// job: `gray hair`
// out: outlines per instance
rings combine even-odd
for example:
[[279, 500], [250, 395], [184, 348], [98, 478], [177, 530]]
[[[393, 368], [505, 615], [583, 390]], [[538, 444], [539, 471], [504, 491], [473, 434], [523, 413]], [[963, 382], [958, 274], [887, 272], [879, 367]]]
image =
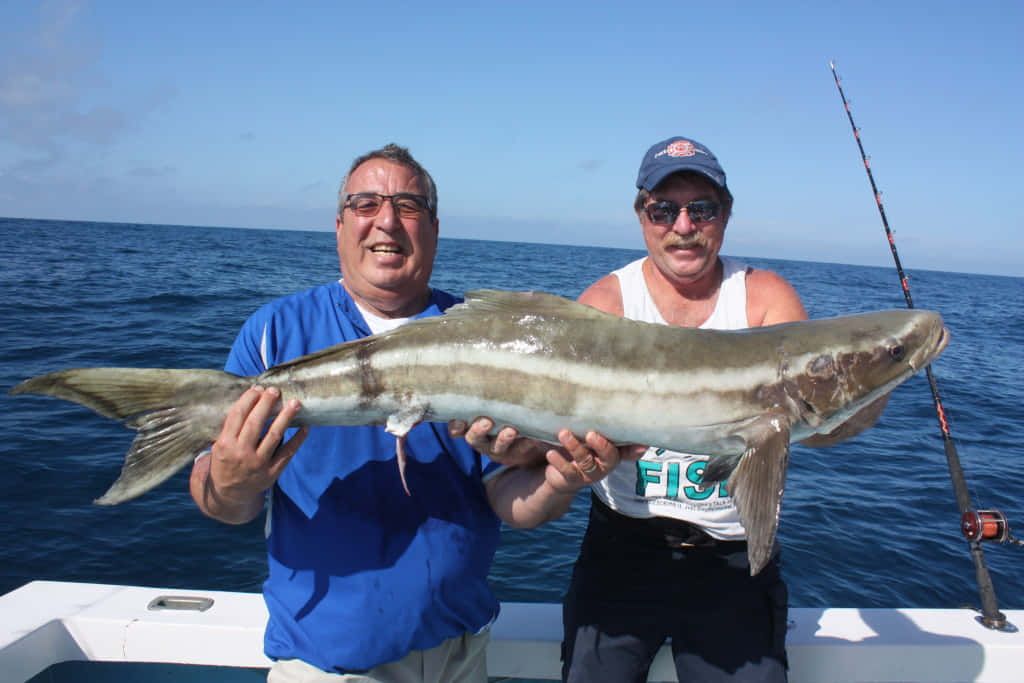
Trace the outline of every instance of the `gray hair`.
[[338, 193], [338, 215], [342, 214], [347, 193], [346, 186], [349, 178], [354, 171], [364, 163], [373, 159], [384, 159], [404, 166], [420, 177], [427, 194], [428, 207], [432, 218], [437, 218], [437, 192], [435, 183], [431, 176], [422, 165], [413, 158], [408, 149], [397, 145], [392, 142], [382, 148], [371, 151], [355, 159], [348, 172], [343, 178]]

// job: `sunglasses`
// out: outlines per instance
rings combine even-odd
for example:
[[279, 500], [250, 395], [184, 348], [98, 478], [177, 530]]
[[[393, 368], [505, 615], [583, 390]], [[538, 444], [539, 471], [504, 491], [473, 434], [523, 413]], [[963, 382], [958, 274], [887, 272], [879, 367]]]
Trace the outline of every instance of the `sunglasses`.
[[390, 200], [394, 210], [401, 218], [417, 218], [423, 214], [430, 212], [429, 200], [424, 196], [410, 193], [399, 193], [392, 195], [386, 195], [370, 192], [347, 194], [343, 208], [350, 208], [357, 216], [366, 217], [373, 217], [377, 215], [386, 200]]
[[684, 206], [672, 201], [660, 201], [649, 204], [645, 208], [645, 212], [652, 223], [660, 225], [673, 225], [684, 208], [692, 222], [696, 223], [709, 222], [716, 218], [721, 208], [720, 203], [710, 200], [694, 200]]

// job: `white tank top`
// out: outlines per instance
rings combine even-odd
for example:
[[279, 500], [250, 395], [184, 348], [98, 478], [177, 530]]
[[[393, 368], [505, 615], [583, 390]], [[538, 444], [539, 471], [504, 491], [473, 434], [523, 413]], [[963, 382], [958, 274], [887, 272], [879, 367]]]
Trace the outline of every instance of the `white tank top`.
[[[706, 488], [694, 483], [699, 481], [707, 456], [650, 448], [639, 462], [623, 462], [605, 478], [592, 486], [593, 491], [605, 504], [622, 514], [638, 518], [660, 516], [683, 520], [699, 526], [712, 536], [722, 540], [741, 540], [745, 538], [745, 531], [739, 521], [738, 514], [724, 482]], [[714, 310], [700, 328], [728, 330], [748, 328], [746, 298], [746, 265], [723, 256], [723, 279]], [[642, 268], [646, 256], [614, 272], [620, 282], [624, 317], [654, 323], [667, 324], [654, 302], [644, 279]]]

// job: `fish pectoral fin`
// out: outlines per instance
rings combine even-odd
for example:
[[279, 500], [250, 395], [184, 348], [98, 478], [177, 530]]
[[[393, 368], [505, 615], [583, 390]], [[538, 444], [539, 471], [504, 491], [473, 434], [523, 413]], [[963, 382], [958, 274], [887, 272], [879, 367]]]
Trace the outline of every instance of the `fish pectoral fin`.
[[751, 575], [759, 573], [771, 558], [775, 545], [789, 454], [790, 423], [784, 412], [779, 411], [765, 414], [745, 428], [748, 446], [728, 481], [728, 487], [738, 511], [740, 519], [747, 533], [748, 553]]
[[409, 403], [404, 405], [399, 411], [389, 416], [386, 423], [385, 431], [396, 436], [396, 458], [402, 485], [407, 495], [411, 495], [406, 479], [406, 468], [407, 458], [404, 447], [407, 434], [418, 424], [423, 421], [428, 411], [429, 406], [423, 404]]

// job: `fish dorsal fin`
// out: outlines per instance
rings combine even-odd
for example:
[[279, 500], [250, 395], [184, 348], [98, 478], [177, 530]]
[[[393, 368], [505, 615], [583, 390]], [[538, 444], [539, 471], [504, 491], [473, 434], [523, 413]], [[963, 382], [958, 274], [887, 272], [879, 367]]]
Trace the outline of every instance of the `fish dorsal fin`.
[[465, 302], [449, 308], [444, 315], [450, 317], [455, 316], [474, 315], [482, 313], [501, 313], [513, 315], [529, 314], [541, 317], [550, 316], [575, 320], [590, 319], [594, 320], [610, 318], [620, 319], [586, 305], [555, 295], [538, 291], [513, 291], [480, 289], [466, 292]]
[[294, 360], [274, 366], [271, 372], [277, 373], [297, 365], [307, 364], [311, 361], [339, 354], [356, 353], [356, 349], [368, 349], [386, 340], [391, 342], [411, 338], [415, 339], [426, 330], [443, 329], [444, 325], [454, 319], [464, 321], [477, 322], [495, 313], [510, 317], [519, 316], [551, 317], [580, 320], [612, 320], [621, 323], [623, 319], [559, 296], [537, 291], [474, 290], [466, 293], [464, 302], [452, 306], [445, 311], [444, 315], [415, 319], [389, 331], [326, 348]]

